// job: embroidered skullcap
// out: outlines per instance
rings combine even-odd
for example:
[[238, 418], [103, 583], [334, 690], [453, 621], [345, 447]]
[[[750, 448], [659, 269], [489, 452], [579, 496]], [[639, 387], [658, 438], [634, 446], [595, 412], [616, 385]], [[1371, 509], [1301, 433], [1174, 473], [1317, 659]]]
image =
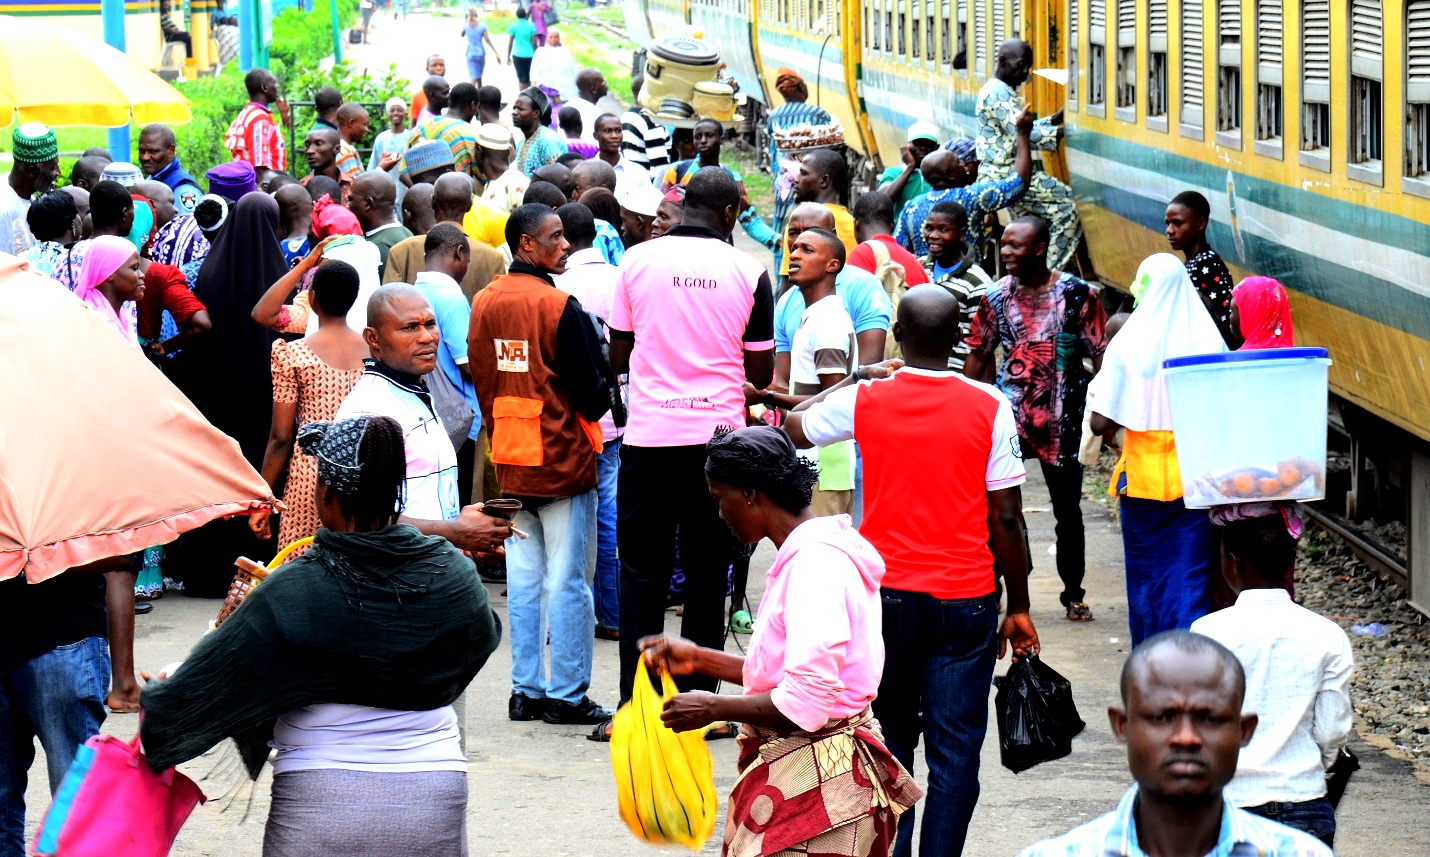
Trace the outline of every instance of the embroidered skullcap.
[[664, 197], [658, 189], [646, 182], [635, 182], [630, 189], [623, 196], [620, 201], [622, 207], [636, 214], [651, 217], [655, 217], [659, 205]]
[[14, 161], [21, 163], [38, 164], [47, 163], [58, 158], [59, 150], [55, 131], [42, 123], [32, 122], [20, 125], [12, 132], [12, 152]]
[[101, 180], [114, 181], [127, 188], [131, 188], [144, 178], [138, 167], [131, 163], [123, 162], [109, 163], [101, 172]]
[[429, 140], [417, 144], [408, 149], [405, 155], [406, 165], [410, 175], [416, 175], [445, 166], [454, 166], [454, 160], [450, 147], [445, 143], [439, 140]]
[[401, 97], [391, 97], [386, 102], [384, 106], [384, 112], [390, 111], [394, 107], [402, 107], [406, 112], [407, 104]]
[[297, 443], [302, 452], [317, 459], [319, 480], [341, 494], [356, 495], [361, 486], [361, 466], [359, 460], [359, 451], [368, 423], [368, 417], [359, 417], [336, 422], [318, 421], [305, 424], [299, 430], [296, 437]]

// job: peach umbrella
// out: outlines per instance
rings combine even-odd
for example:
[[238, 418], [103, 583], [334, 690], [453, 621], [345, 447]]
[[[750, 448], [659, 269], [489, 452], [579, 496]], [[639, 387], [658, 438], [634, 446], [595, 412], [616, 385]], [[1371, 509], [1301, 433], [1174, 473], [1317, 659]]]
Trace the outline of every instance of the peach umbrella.
[[30, 583], [40, 582], [71, 567], [165, 543], [216, 518], [247, 513], [277, 505], [270, 488], [242, 456], [238, 443], [209, 424], [188, 400], [145, 356], [56, 281], [31, 272], [19, 258], [0, 252], [0, 416], [0, 581], [24, 572]]

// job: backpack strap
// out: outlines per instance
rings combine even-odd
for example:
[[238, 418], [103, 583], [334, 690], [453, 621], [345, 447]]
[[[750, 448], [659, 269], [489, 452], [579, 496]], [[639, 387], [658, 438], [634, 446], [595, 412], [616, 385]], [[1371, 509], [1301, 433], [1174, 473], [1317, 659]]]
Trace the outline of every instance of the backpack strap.
[[866, 244], [872, 251], [875, 257], [876, 269], [887, 266], [891, 263], [892, 259], [887, 246], [881, 241], [877, 239], [870, 239]]

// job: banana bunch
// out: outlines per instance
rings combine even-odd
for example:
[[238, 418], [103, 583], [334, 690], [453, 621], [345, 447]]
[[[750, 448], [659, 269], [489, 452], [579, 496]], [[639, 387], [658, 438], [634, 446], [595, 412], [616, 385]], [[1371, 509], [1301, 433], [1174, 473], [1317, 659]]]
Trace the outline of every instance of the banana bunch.
[[663, 671], [660, 675], [662, 691], [657, 694], [645, 661], [641, 659], [632, 699], [615, 714], [610, 745], [613, 768], [618, 792], [619, 813], [636, 838], [654, 844], [679, 844], [698, 852], [714, 831], [718, 802], [714, 789], [711, 757], [701, 730], [676, 734], [659, 719], [665, 702], [677, 693], [673, 679]]

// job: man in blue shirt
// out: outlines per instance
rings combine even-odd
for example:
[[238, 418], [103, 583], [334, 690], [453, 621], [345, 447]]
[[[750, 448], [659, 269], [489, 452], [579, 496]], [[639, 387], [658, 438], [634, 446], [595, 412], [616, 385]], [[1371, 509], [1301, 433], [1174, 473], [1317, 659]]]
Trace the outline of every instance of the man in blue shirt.
[[1179, 629], [1155, 635], [1135, 648], [1124, 664], [1121, 681], [1122, 705], [1108, 709], [1113, 735], [1127, 747], [1129, 768], [1136, 781], [1114, 811], [1058, 837], [1026, 848], [1020, 857], [1140, 857], [1152, 854], [1201, 854], [1219, 857], [1331, 857], [1331, 849], [1309, 835], [1235, 807], [1222, 793], [1236, 772], [1240, 748], [1249, 743], [1259, 721], [1255, 713], [1241, 713], [1247, 678], [1235, 654], [1210, 638]]
[[477, 442], [482, 426], [468, 360], [467, 336], [470, 316], [470, 306], [459, 284], [466, 275], [471, 257], [467, 236], [452, 223], [439, 223], [426, 233], [424, 246], [425, 258], [424, 270], [416, 274], [414, 286], [429, 302], [436, 318], [440, 341], [437, 350], [437, 368], [455, 388], [460, 390], [475, 415], [466, 441], [457, 447], [459, 501], [464, 507], [471, 502], [474, 484], [481, 483], [486, 455], [477, 453]]
[[182, 168], [176, 153], [176, 141], [172, 129], [162, 124], [149, 124], [141, 130], [137, 145], [137, 156], [141, 169], [146, 177], [163, 183], [170, 187], [174, 195], [174, 204], [179, 214], [191, 214], [203, 194], [196, 180]]
[[1025, 110], [1017, 122], [1017, 151], [1013, 175], [988, 181], [976, 181], [979, 170], [975, 142], [970, 138], [955, 138], [945, 149], [931, 153], [922, 162], [921, 171], [932, 190], [906, 204], [901, 211], [894, 236], [897, 241], [916, 256], [926, 255], [928, 251], [923, 235], [923, 225], [932, 206], [940, 202], [953, 201], [963, 206], [969, 217], [968, 240], [975, 252], [975, 259], [981, 260], [986, 247], [985, 217], [1011, 205], [1023, 196], [1032, 175], [1032, 160], [1029, 136], [1034, 122], [1032, 113]]
[[[886, 339], [892, 316], [892, 305], [879, 279], [864, 270], [846, 265], [836, 277], [835, 290], [854, 326], [859, 354], [858, 365], [882, 362]], [[790, 287], [778, 300], [774, 316], [776, 367], [776, 377], [787, 381], [789, 377], [792, 343], [805, 308], [805, 301], [799, 289]], [[791, 212], [786, 222], [791, 240], [806, 229], [819, 228], [834, 231], [834, 218], [826, 207], [818, 203], [802, 203]]]

